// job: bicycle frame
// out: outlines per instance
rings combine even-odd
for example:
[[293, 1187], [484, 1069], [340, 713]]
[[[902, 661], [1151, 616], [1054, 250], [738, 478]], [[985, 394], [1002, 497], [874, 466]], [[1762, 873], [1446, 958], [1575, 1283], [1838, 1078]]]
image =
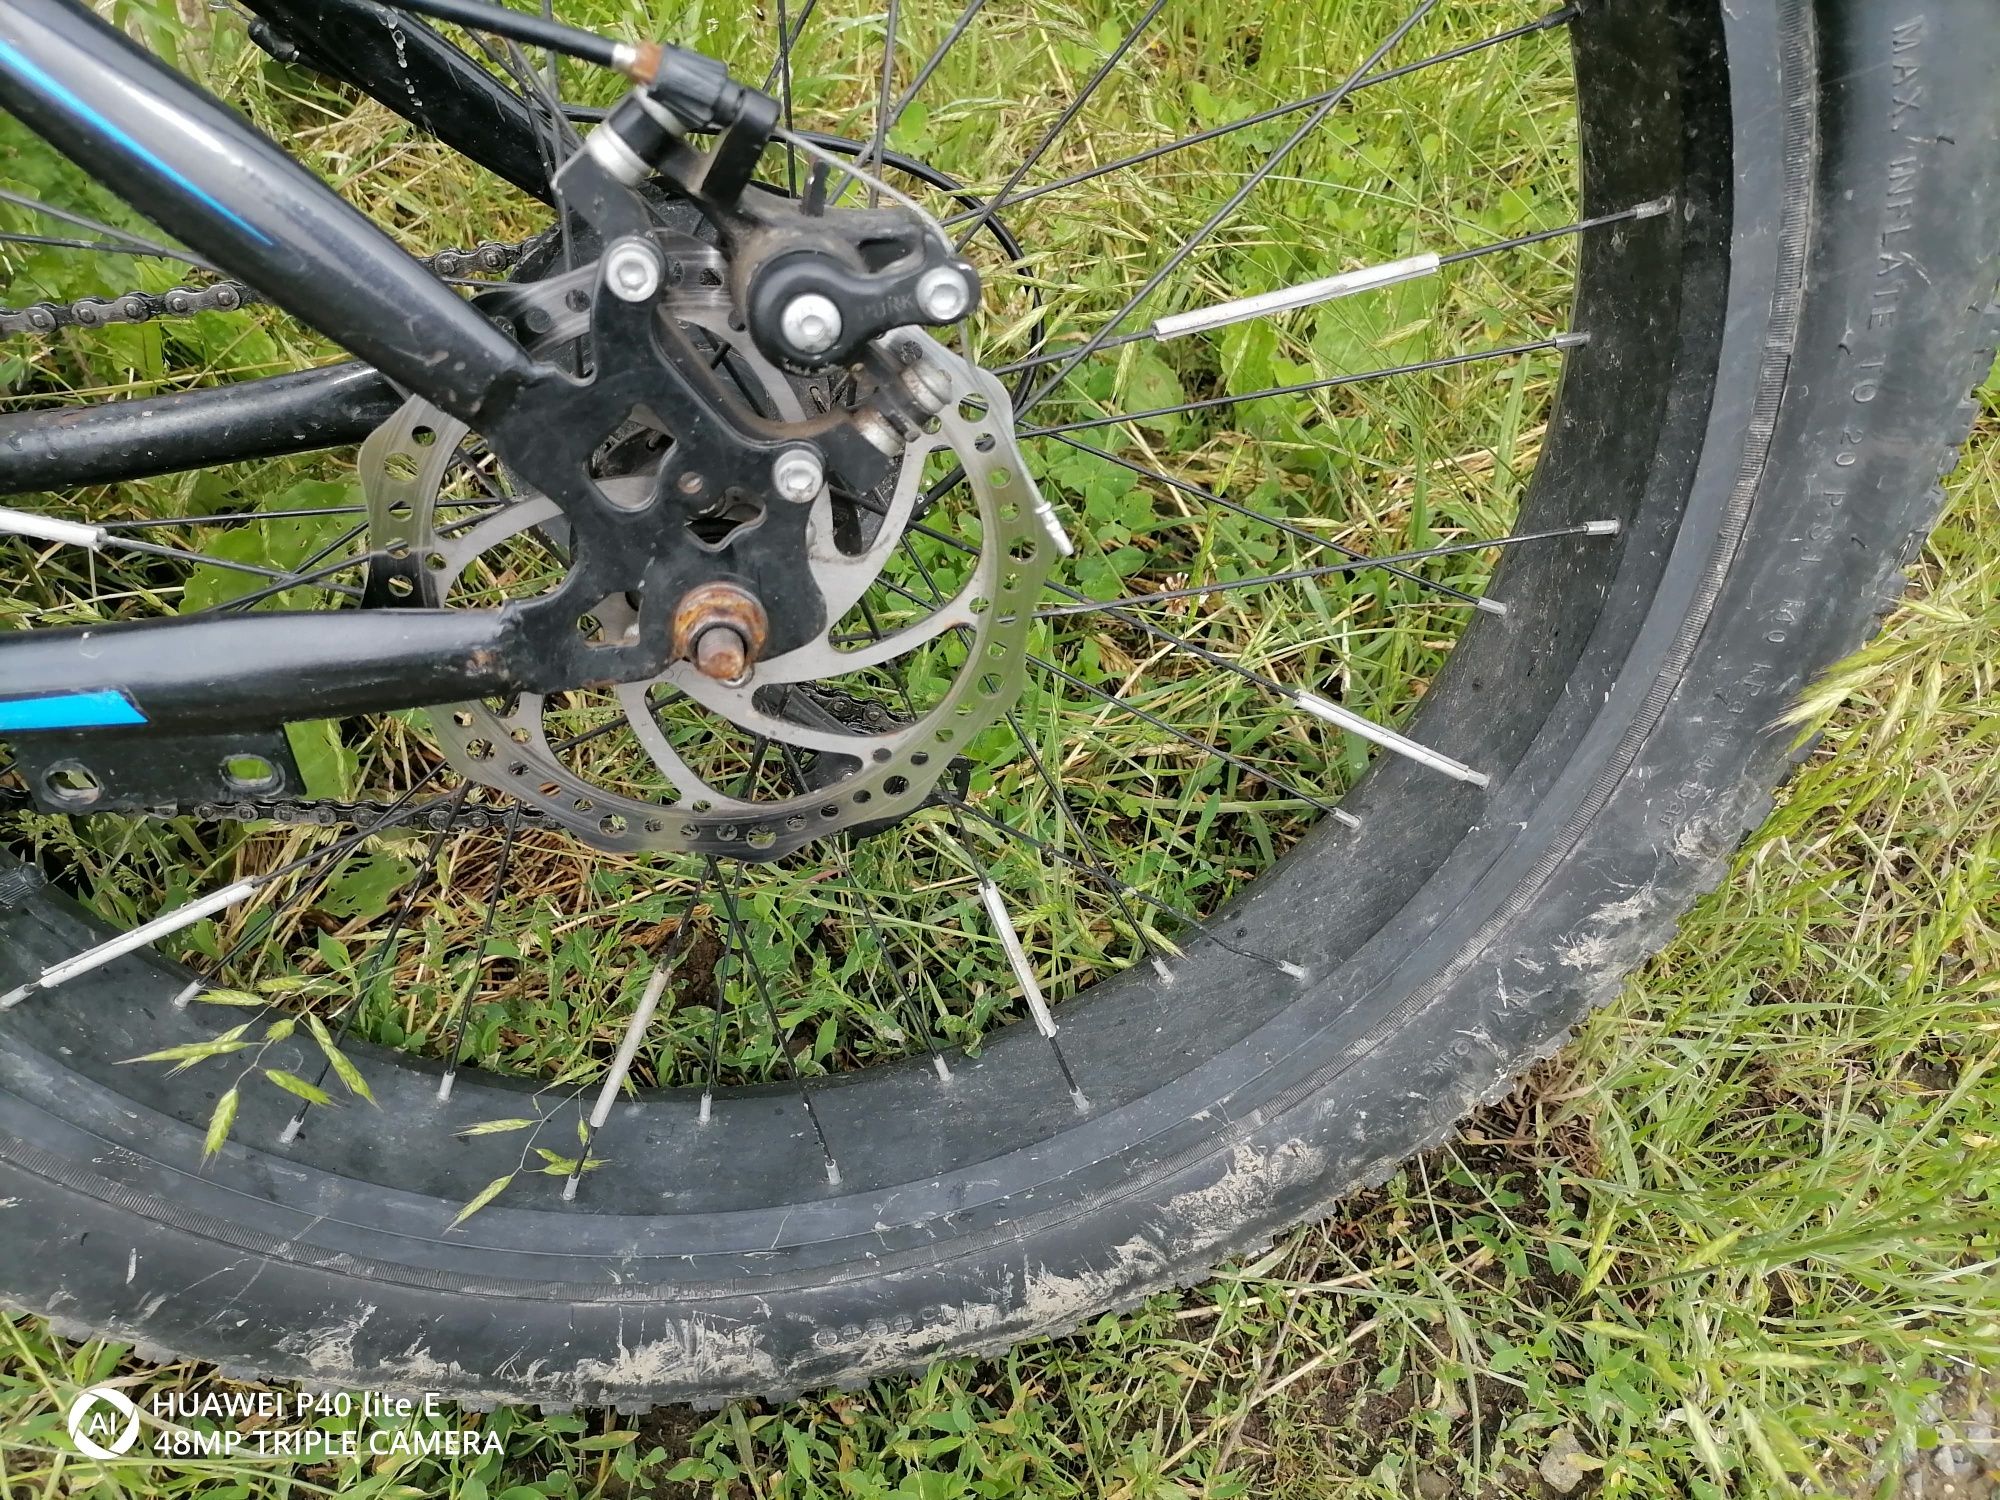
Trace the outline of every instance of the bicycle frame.
[[[235, 113], [152, 57], [74, 0], [9, 0], [0, 9], [0, 104], [188, 247], [352, 352], [374, 375], [339, 366], [286, 386], [257, 383], [258, 395], [298, 414], [322, 413], [320, 397], [341, 395], [350, 421], [377, 420], [399, 391], [417, 394], [483, 432], [503, 430], [529, 391], [549, 391], [569, 378], [531, 359], [519, 345]], [[146, 727], [185, 732], [395, 709], [503, 691], [518, 684], [519, 610], [389, 610], [364, 629], [330, 631], [323, 613], [274, 613], [16, 633], [0, 640], [0, 731]], [[194, 449], [186, 412], [232, 415], [229, 396], [204, 391], [175, 405], [178, 453]], [[114, 406], [78, 423], [87, 444], [144, 443], [139, 420], [119, 433]], [[362, 7], [325, 0], [279, 5], [266, 8], [300, 16]], [[478, 116], [433, 114], [434, 122], [459, 130]], [[320, 443], [333, 435], [322, 421], [312, 435]]]
[[[341, 363], [314, 370], [60, 413], [0, 414], [0, 496], [132, 480], [191, 469], [357, 444], [402, 403], [403, 393], [363, 363]], [[373, 0], [243, 0], [261, 18], [250, 27], [253, 38], [273, 55], [340, 79], [531, 196], [552, 203], [547, 163], [537, 142], [544, 127], [524, 101], [421, 21]], [[982, 210], [986, 204], [922, 162], [888, 149], [881, 162], [952, 196], [966, 210]], [[987, 219], [986, 231], [1012, 260], [1022, 258], [1023, 250], [999, 219]], [[865, 144], [813, 131], [800, 134], [827, 150], [857, 155]], [[595, 121], [603, 111], [564, 106], [573, 122]], [[0, 106], [7, 103], [5, 70], [0, 68]]]

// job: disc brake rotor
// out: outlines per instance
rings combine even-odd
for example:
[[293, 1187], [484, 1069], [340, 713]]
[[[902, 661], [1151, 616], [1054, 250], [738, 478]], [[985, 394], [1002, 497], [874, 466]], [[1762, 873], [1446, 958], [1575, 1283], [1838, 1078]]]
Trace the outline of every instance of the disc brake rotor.
[[[882, 826], [922, 807], [960, 749], [1007, 711], [1022, 691], [1034, 601], [1066, 537], [1027, 473], [1013, 438], [1011, 401], [1000, 382], [924, 333], [907, 328], [887, 338], [908, 387], [935, 416], [903, 451], [892, 481], [862, 501], [839, 500], [822, 484], [811, 500], [809, 565], [829, 620], [821, 637], [756, 663], [740, 682], [721, 682], [678, 660], [656, 677], [610, 688], [619, 713], [664, 791], [641, 797], [571, 768], [559, 755], [574, 739], [549, 722], [550, 711], [569, 706], [534, 693], [503, 703], [471, 701], [428, 710], [440, 748], [458, 772], [538, 809], [586, 843], [610, 851], [657, 850], [774, 859], [823, 834]], [[530, 535], [560, 551], [565, 530], [557, 503], [524, 487], [471, 523], [440, 518], [468, 428], [416, 397], [371, 436], [360, 455], [372, 556], [384, 564], [372, 603], [444, 607], [477, 560]], [[925, 473], [945, 466], [941, 454], [963, 471], [978, 524], [961, 549], [976, 553], [950, 593], [882, 632], [860, 602], [881, 578], [926, 504]], [[657, 236], [670, 266], [660, 311], [705, 336], [768, 413], [793, 422], [806, 416], [799, 388], [732, 325], [725, 261], [712, 244], [666, 231]], [[743, 734], [781, 767], [810, 768], [775, 787], [698, 768], [669, 737], [670, 717], [685, 729], [690, 707]], [[585, 332], [593, 265], [528, 287], [534, 353], [550, 355]], [[956, 633], [966, 646], [947, 683], [926, 689], [923, 708], [907, 705], [901, 674], [913, 656]], [[585, 624], [615, 640], [637, 619], [631, 602], [617, 597], [594, 609]], [[653, 482], [647, 473], [608, 473], [597, 482], [614, 500], [624, 487], [638, 500]], [[894, 710], [877, 701], [885, 671], [897, 683]], [[802, 503], [772, 493], [754, 499], [770, 507]], [[936, 651], [923, 658], [928, 676], [939, 673]], [[921, 596], [903, 586], [895, 601], [907, 605]]]

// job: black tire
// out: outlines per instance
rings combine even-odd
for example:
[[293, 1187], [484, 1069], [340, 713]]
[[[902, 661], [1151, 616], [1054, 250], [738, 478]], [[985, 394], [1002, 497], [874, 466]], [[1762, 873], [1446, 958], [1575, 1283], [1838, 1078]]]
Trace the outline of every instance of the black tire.
[[[1970, 415], [1964, 397], [1991, 360], [2000, 192], [2000, 38], [1989, 0], [1790, 0], [1727, 7], [1592, 0], [1575, 26], [1588, 212], [1670, 194], [1676, 211], [1588, 241], [1574, 321], [1593, 341], [1573, 354], [1522, 527], [1620, 515], [1621, 545], [1512, 551], [1492, 590], [1513, 612], [1478, 620], [1425, 700], [1419, 736], [1505, 772], [1442, 797], [1403, 761], [1379, 763], [1347, 805], [1396, 835], [1360, 845], [1323, 826], [1228, 914], [1231, 931], [1279, 933], [1311, 977], [1293, 988], [1217, 944], [1196, 942], [1171, 990], [1138, 969], [1069, 1003], [1062, 1020], [1094, 1110], [1077, 1116], [1034, 1035], [999, 1034], [940, 1097], [927, 1067], [869, 1070], [820, 1091], [830, 1129], [907, 1110], [925, 1129], [874, 1129], [832, 1189], [788, 1090], [744, 1090], [717, 1101], [719, 1128], [694, 1125], [691, 1100], [663, 1094], [615, 1113], [603, 1149], [635, 1165], [626, 1203], [563, 1209], [555, 1178], [443, 1235], [469, 1184], [503, 1172], [517, 1145], [447, 1136], [525, 1084], [466, 1078], [448, 1108], [408, 1058], [367, 1061], [382, 1113], [322, 1112], [304, 1139], [278, 1148], [279, 1105], [248, 1100], [233, 1143], [204, 1171], [200, 1135], [213, 1098], [111, 1061], [198, 1034], [165, 1002], [182, 981], [171, 965], [136, 957], [23, 1006], [0, 1031], [0, 1294], [57, 1326], [319, 1386], [445, 1391], [469, 1400], [646, 1405], [848, 1383], [947, 1353], [995, 1350], [1182, 1283], [1385, 1175], [1515, 1078], [1652, 951], [1768, 807], [1790, 740], [1774, 723], [1806, 679], [1859, 641], [1894, 597]], [[0, 985], [82, 945], [89, 924], [45, 889], [0, 910]]]

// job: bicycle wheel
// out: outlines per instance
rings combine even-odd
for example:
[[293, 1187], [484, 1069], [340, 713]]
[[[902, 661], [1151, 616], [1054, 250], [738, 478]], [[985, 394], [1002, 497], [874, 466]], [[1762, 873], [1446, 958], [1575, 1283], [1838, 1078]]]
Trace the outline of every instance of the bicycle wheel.
[[[781, 12], [771, 87], [802, 131], [765, 154], [772, 194], [809, 192], [815, 150], [874, 164], [854, 190], [909, 192], [963, 238], [991, 291], [969, 346], [997, 377], [882, 492], [828, 513], [875, 564], [853, 600], [853, 673], [773, 700], [583, 689], [293, 733], [294, 767], [239, 767], [240, 793], [152, 820], [87, 814], [111, 781], [17, 740], [15, 853], [1, 874], [0, 1294], [57, 1326], [311, 1385], [443, 1391], [467, 1400], [621, 1405], [790, 1393], [1052, 1333], [1203, 1273], [1385, 1175], [1517, 1077], [1650, 951], [1764, 812], [1788, 758], [1785, 705], [1894, 599], [1991, 354], [2000, 204], [2000, 40], [1978, 2], [1628, 3], [1557, 12], [1304, 6], [1241, 23], [1132, 7], [889, 11], [890, 64], [859, 65], [860, 31]], [[39, 624], [323, 596], [331, 631], [405, 562], [447, 604], [536, 595], [570, 565], [562, 522], [478, 442], [351, 371], [311, 388], [309, 419], [208, 454], [301, 467], [123, 491], [148, 513], [110, 523], [94, 570], [17, 540], [17, 604]], [[917, 807], [738, 860], [652, 848], [714, 790], [794, 810], [869, 776], [860, 735], [901, 733], [969, 679], [994, 702]], [[1006, 404], [1026, 463], [1079, 544], [1034, 611], [967, 608], [892, 661], [875, 648], [958, 597], [1013, 518], [945, 483]], [[732, 328], [721, 252], [663, 203], [696, 292], [677, 314], [774, 420], [795, 421], [838, 390], [758, 358]], [[87, 330], [28, 367], [69, 424], [108, 361], [158, 379], [202, 350], [154, 328]], [[168, 941], [57, 984], [37, 976], [188, 892], [278, 874]], [[7, 419], [15, 483], [109, 478], [101, 447], [52, 470], [54, 420], [33, 403]], [[15, 175], [99, 243], [140, 231], [16, 140]], [[443, 152], [391, 130], [338, 141], [418, 204]], [[515, 178], [571, 149], [540, 74], [503, 51], [499, 68], [539, 106]], [[601, 248], [558, 233], [489, 260], [532, 289]], [[468, 245], [546, 228], [529, 198], [444, 222]], [[309, 147], [310, 86], [290, 72], [251, 107]], [[1022, 627], [1005, 672], [980, 677], [960, 640], [1001, 615]], [[16, 287], [59, 284], [47, 227], [12, 229]], [[743, 17], [703, 43], [756, 82], [772, 50]], [[663, 444], [641, 419], [599, 455], [605, 476], [644, 472]], [[1029, 55], [1068, 75], [992, 106], [992, 83]], [[281, 455], [370, 431], [358, 473]], [[401, 831], [354, 803], [424, 794], [433, 822]], [[239, 370], [314, 347], [272, 322]], [[183, 60], [225, 77], [242, 44], [225, 31]], [[1161, 98], [1182, 53], [1220, 77]], [[579, 334], [559, 318], [532, 335], [556, 359]], [[402, 504], [428, 528], [396, 558]], [[622, 629], [613, 597], [583, 627]], [[756, 521], [718, 506], [715, 536]]]

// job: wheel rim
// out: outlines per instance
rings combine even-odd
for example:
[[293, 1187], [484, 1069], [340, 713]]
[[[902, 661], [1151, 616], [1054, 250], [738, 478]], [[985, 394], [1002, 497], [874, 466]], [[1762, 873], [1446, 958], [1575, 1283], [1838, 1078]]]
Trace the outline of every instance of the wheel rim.
[[[1218, 1023], [1239, 1042], [1366, 960], [1366, 939], [1454, 854], [1484, 800], [1472, 787], [1437, 795], [1422, 766], [1384, 760], [1353, 796], [1365, 826], [1382, 827], [1389, 809], [1428, 801], [1418, 840], [1361, 854], [1326, 825], [1211, 930], [1244, 932], [1299, 923], [1269, 913], [1332, 910], [1294, 959], [1312, 974], [1310, 990], [1274, 987], [1272, 967], [1196, 938], [1169, 991], [1140, 969], [1096, 986], [1061, 1007], [1063, 1032], [1092, 1111], [1076, 1116], [1055, 1054], [1021, 1025], [989, 1038], [977, 1063], [959, 1065], [946, 1109], [923, 1062], [821, 1083], [816, 1099], [831, 1136], [842, 1121], [914, 1116], [942, 1123], [916, 1173], [905, 1142], [892, 1163], [843, 1152], [841, 1190], [831, 1193], [789, 1081], [719, 1094], [714, 1129], [703, 1135], [693, 1092], [648, 1100], [656, 1124], [624, 1126], [625, 1186], [631, 1199], [672, 1205], [654, 1224], [661, 1256], [710, 1235], [718, 1253], [750, 1253], [788, 1213], [798, 1232], [786, 1243], [788, 1265], [841, 1256], [840, 1240], [879, 1223], [883, 1198], [921, 1177], [939, 1185], [903, 1205], [911, 1225], [982, 1222], [954, 1191], [972, 1171], [997, 1180], [989, 1206], [1028, 1196], [1057, 1173], [1040, 1144], [1060, 1137], [1066, 1161], [1107, 1162], [1146, 1138], [1157, 1157], [1180, 1138], [1159, 1123], [1181, 1120], [1229, 1091]], [[1719, 279], [1722, 175], [1688, 181], [1663, 128], [1586, 137], [1586, 212], [1633, 203], [1639, 180], [1706, 212], [1691, 235], [1684, 215], [1587, 242], [1576, 321], [1598, 341], [1570, 357], [1579, 363], [1600, 355], [1634, 307], [1671, 307], [1682, 316], [1651, 316], [1651, 406], [1664, 413], [1677, 387], [1697, 378], [1714, 338], [1689, 304]], [[1605, 414], [1629, 409], [1607, 398], [1614, 384], [1572, 381], [1521, 523], [1565, 525], [1602, 514], [1604, 497], [1580, 491], [1620, 465], [1632, 476], [1630, 521], [1669, 538], [1676, 522], [1670, 494], [1642, 494], [1652, 455], [1641, 434], [1612, 442]], [[1625, 568], [1598, 599], [1578, 587], [1547, 616], [1551, 640], [1569, 643], [1577, 671], [1544, 667], [1542, 697], [1515, 705], [1513, 735], [1522, 752], [1547, 725], [1547, 706], [1593, 653], [1611, 665], [1638, 618], [1608, 619], [1604, 601], [1644, 595], [1648, 562], [1631, 551], [1568, 544], [1567, 553], [1518, 551], [1504, 563], [1495, 588], [1556, 597], [1537, 575], [1575, 580], [1596, 558]], [[380, 1136], [343, 1138], [345, 1126], [368, 1123], [356, 1110], [319, 1118], [286, 1154], [295, 1166], [342, 1175], [366, 1158], [371, 1181], [409, 1195], [398, 1210], [437, 1229], [435, 1203], [451, 1201], [506, 1151], [477, 1136], [466, 1142], [448, 1185], [418, 1149], [379, 1153]], [[88, 1042], [96, 1060], [78, 1066], [115, 1093], [197, 1128], [207, 1118], [207, 1102], [106, 1062], [105, 1008], [133, 988], [128, 977], [112, 987], [78, 986], [50, 994], [9, 1021], [13, 1044], [48, 1057]], [[587, 1190], [570, 1211], [542, 1201], [497, 1203], [469, 1222], [447, 1260], [470, 1252], [522, 1265], [523, 1280], [550, 1280], [547, 1215], [581, 1210], [585, 1217], [565, 1233], [576, 1266], [587, 1272], [594, 1242], [604, 1256], [631, 1251], [634, 1217]], [[1444, 750], [1496, 742], [1482, 695], [1507, 667], [1506, 625], [1481, 619], [1468, 631], [1409, 732]], [[189, 1015], [157, 1003], [124, 1008], [116, 1057], [197, 1035]], [[483, 1076], [454, 1099], [454, 1122], [499, 1118], [530, 1093], [522, 1082]], [[246, 1143], [275, 1139], [290, 1103], [273, 1098], [247, 1102], [241, 1136]], [[1140, 1069], [1127, 1046], [1124, 1081], [1099, 1081], [1122, 1036], [1151, 1028], [1156, 1071]], [[1590, 131], [1594, 66], [1603, 69], [1597, 98], [1608, 101], [1620, 80], [1608, 54], [1592, 61], [1587, 35], [1579, 71], [1586, 131]], [[411, 1111], [433, 1088], [421, 1071], [401, 1062], [381, 1073], [411, 1090], [400, 1102]], [[1718, 130], [1718, 101], [1689, 100], [1690, 123]], [[32, 947], [77, 941], [77, 929], [45, 928]], [[639, 1163], [676, 1164], [674, 1179], [639, 1177]], [[185, 981], [162, 968], [152, 989], [163, 999]], [[772, 1168], [754, 1181], [730, 1169], [744, 1157]], [[298, 1187], [299, 1207], [326, 1190], [325, 1178]], [[225, 1196], [233, 1190], [189, 1178], [180, 1188]], [[1197, 1046], [1216, 1060], [1191, 1072], [1185, 1059]], [[1131, 1129], [1139, 1108], [1156, 1118], [1151, 1133]], [[854, 1099], [863, 1089], [883, 1091], [865, 1108]], [[395, 1096], [384, 1090], [385, 1114], [399, 1117]], [[1429, 861], [1410, 856], [1416, 841], [1431, 848]], [[1229, 1001], [1189, 1002], [1197, 991]], [[1004, 1157], [992, 1142], [1017, 1142]]]

